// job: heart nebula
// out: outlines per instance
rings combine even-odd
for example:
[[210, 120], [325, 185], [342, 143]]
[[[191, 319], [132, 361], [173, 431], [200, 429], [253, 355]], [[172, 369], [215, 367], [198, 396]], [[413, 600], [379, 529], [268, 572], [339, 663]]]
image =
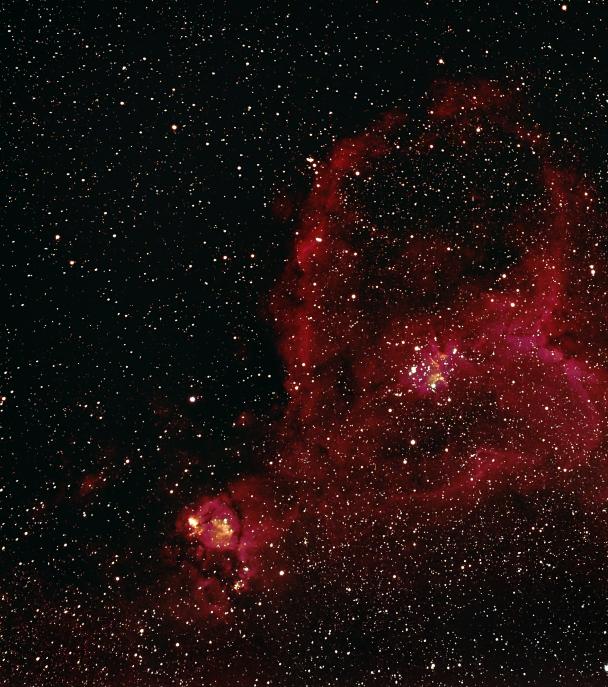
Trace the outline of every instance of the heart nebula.
[[432, 554], [419, 544], [423, 532], [444, 547], [451, 531], [483, 512], [501, 520], [481, 535], [471, 526], [467, 546], [492, 546], [486, 542], [514, 525], [513, 501], [548, 493], [566, 493], [584, 513], [592, 513], [605, 499], [607, 341], [605, 330], [606, 270], [600, 214], [592, 185], [553, 149], [549, 139], [528, 115], [517, 92], [507, 92], [488, 82], [438, 85], [422, 119], [391, 112], [363, 133], [337, 143], [325, 162], [309, 158], [314, 181], [301, 208], [292, 258], [272, 295], [271, 306], [285, 368], [288, 399], [283, 415], [270, 429], [272, 451], [262, 475], [243, 478], [185, 510], [176, 527], [188, 550], [188, 566], [202, 609], [226, 618], [239, 597], [265, 593], [282, 594], [304, 577], [325, 585], [361, 585], [362, 570], [376, 570], [378, 595], [385, 580], [415, 590], [415, 576], [404, 573]]

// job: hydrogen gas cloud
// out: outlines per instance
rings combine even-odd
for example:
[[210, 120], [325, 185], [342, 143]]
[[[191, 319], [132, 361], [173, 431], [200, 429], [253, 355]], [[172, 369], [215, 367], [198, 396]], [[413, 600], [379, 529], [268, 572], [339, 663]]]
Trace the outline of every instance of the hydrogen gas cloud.
[[[264, 468], [196, 501], [181, 513], [169, 548], [178, 579], [187, 580], [189, 618], [205, 619], [221, 634], [233, 623], [256, 636], [256, 613], [276, 614], [278, 629], [263, 634], [276, 656], [296, 656], [303, 635], [323, 626], [325, 649], [340, 635], [335, 659], [323, 654], [327, 671], [339, 659], [340, 673], [370, 684], [406, 684], [403, 671], [449, 680], [476, 654], [478, 674], [514, 664], [517, 652], [538, 668], [545, 661], [528, 650], [541, 638], [562, 659], [582, 651], [581, 627], [568, 625], [569, 604], [580, 607], [582, 591], [597, 583], [605, 553], [607, 341], [603, 314], [606, 290], [605, 240], [594, 185], [578, 169], [572, 151], [560, 150], [536, 123], [519, 91], [488, 82], [438, 83], [420, 115], [392, 111], [363, 132], [337, 142], [325, 160], [308, 159], [314, 183], [300, 210], [292, 256], [269, 302], [277, 332], [288, 400], [282, 417], [270, 427]], [[357, 666], [365, 653], [376, 668], [361, 678]]]

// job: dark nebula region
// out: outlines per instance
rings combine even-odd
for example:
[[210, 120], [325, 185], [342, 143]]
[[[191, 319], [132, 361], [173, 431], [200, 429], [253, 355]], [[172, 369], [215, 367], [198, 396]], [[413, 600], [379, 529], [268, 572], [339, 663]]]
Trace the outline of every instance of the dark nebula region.
[[[575, 152], [552, 144], [552, 134], [537, 125], [520, 90], [491, 81], [437, 82], [421, 116], [389, 111], [366, 129], [337, 142], [325, 159], [307, 159], [313, 174], [312, 189], [298, 206], [295, 239], [290, 259], [267, 304], [285, 369], [286, 406], [269, 426], [257, 469], [185, 507], [165, 551], [173, 591], [165, 604], [177, 623], [203, 625], [221, 648], [208, 665], [216, 684], [255, 684], [247, 676], [260, 676], [257, 684], [366, 685], [435, 685], [604, 684], [605, 638], [584, 634], [606, 614], [607, 378], [605, 222], [592, 181], [578, 169]], [[584, 679], [573, 668], [583, 659], [595, 666]], [[305, 650], [312, 638], [320, 643], [315, 662]], [[284, 666], [290, 666], [290, 680], [281, 681]]]

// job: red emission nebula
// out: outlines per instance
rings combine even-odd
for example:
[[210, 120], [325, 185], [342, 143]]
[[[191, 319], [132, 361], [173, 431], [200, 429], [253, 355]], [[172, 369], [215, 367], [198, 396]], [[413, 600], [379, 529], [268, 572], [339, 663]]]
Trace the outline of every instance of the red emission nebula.
[[[314, 582], [334, 590], [336, 600], [365, 585], [368, 598], [394, 591], [402, 600], [416, 598], [439, 547], [448, 547], [454, 532], [467, 541], [460, 548], [480, 552], [518, 526], [513, 503], [562, 496], [590, 533], [604, 531], [608, 362], [603, 313], [606, 290], [606, 267], [598, 241], [602, 220], [592, 184], [577, 169], [572, 153], [557, 150], [527, 111], [520, 91], [485, 82], [438, 84], [421, 117], [390, 112], [362, 133], [337, 142], [325, 161], [308, 160], [313, 174], [312, 189], [300, 207], [292, 256], [269, 301], [286, 373], [287, 402], [282, 417], [269, 428], [263, 469], [227, 485], [221, 493], [207, 494], [181, 512], [176, 525], [182, 571], [197, 615], [230, 624], [238, 607], [270, 596], [280, 606]], [[505, 543], [505, 559], [493, 562], [496, 574], [513, 563], [515, 552]], [[466, 570], [467, 561], [444, 573], [449, 580]]]

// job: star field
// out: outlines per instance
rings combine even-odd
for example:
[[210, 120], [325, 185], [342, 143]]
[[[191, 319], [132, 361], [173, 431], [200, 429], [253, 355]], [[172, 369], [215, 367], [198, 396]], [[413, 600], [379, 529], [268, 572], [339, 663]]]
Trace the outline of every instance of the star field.
[[3, 12], [3, 291], [5, 298], [0, 409], [0, 684], [42, 687], [297, 686], [595, 686], [607, 681], [608, 486], [607, 169], [606, 7], [594, 0], [482, 3], [422, 1], [399, 3], [151, 3], [147, 5], [8, 3]]

